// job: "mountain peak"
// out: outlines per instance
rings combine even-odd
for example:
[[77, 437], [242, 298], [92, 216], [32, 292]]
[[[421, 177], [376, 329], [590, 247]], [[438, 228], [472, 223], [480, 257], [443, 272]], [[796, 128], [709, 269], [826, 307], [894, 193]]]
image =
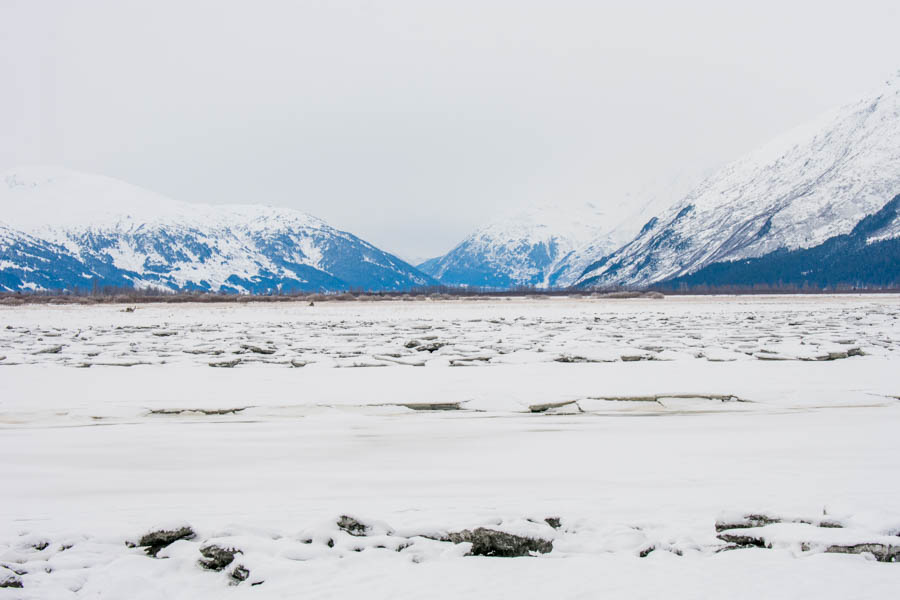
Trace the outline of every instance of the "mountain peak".
[[891, 84], [856, 101], [825, 114], [807, 124], [790, 131], [723, 168], [699, 184], [639, 235], [583, 276], [580, 283], [595, 285], [642, 285], [689, 274], [712, 263], [758, 257], [780, 249], [791, 250], [816, 246], [835, 236], [849, 233], [859, 220], [880, 210], [900, 189], [900, 86]]
[[[299, 290], [326, 291], [351, 289], [404, 289], [436, 283], [417, 269], [349, 233], [336, 230], [319, 219], [295, 210], [254, 205], [205, 205], [180, 202], [112, 178], [52, 167], [19, 167], [0, 175], [0, 205], [5, 229], [0, 232], [0, 286], [7, 289], [82, 288], [103, 285], [241, 292], [265, 292]], [[54, 271], [58, 265], [66, 266], [64, 271]]]

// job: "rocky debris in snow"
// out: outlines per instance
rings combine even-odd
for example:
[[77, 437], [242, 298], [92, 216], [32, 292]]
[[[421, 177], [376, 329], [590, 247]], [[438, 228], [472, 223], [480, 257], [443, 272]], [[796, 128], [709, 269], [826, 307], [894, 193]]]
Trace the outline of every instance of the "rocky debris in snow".
[[457, 544], [467, 542], [473, 544], [468, 555], [479, 556], [513, 557], [528, 556], [538, 553], [547, 553], [552, 551], [553, 547], [552, 541], [536, 538], [525, 537], [485, 528], [477, 528], [475, 529], [449, 533], [442, 541], [448, 541]]
[[639, 355], [634, 354], [630, 355], [623, 355], [620, 357], [623, 362], [634, 362], [646, 360], [653, 360], [652, 356], [643, 355]]
[[394, 406], [400, 406], [417, 411], [444, 411], [461, 410], [460, 402], [444, 402], [442, 403], [401, 403], [391, 404]]
[[353, 536], [365, 536], [369, 528], [369, 527], [351, 516], [343, 515], [337, 520], [337, 525], [340, 529]]
[[237, 359], [226, 361], [210, 362], [209, 365], [210, 367], [225, 368], [233, 368], [241, 362], [241, 358], [237, 358]]
[[420, 345], [414, 349], [419, 352], [428, 351], [426, 352], [432, 353], [443, 347], [447, 345], [446, 343], [436, 342], [432, 342], [430, 343]]
[[855, 554], [871, 554], [880, 562], [900, 562], [900, 545], [894, 546], [877, 543], [865, 543], [849, 546], [835, 545], [829, 546], [826, 550], [827, 553]]
[[24, 587], [21, 581], [17, 576], [10, 573], [6, 573], [0, 572], [0, 588], [15, 588], [20, 589]]
[[412, 349], [417, 347], [421, 345], [421, 342], [418, 340], [410, 340], [404, 344], [404, 348]]
[[149, 556], [156, 557], [159, 551], [176, 541], [184, 539], [187, 540], [195, 538], [195, 533], [190, 526], [185, 526], [174, 530], [160, 530], [148, 533], [141, 537], [138, 546], [142, 547], [146, 547], [146, 552]]
[[749, 548], [753, 547], [762, 548], [771, 548], [771, 545], [766, 542], [763, 538], [745, 535], [736, 534], [720, 533], [715, 537], [727, 543], [732, 544], [734, 548]]
[[477, 362], [485, 363], [490, 361], [492, 357], [490, 356], [471, 356], [467, 357], [461, 357], [450, 360], [450, 366], [469, 366]]
[[169, 337], [177, 335], [177, 331], [159, 331], [157, 332], [153, 332], [152, 335], [158, 337]]
[[828, 519], [812, 520], [814, 519], [788, 519], [762, 514], [751, 513], [743, 516], [738, 519], [720, 520], [716, 522], [715, 527], [717, 533], [734, 529], [742, 529], [762, 527], [769, 525], [781, 523], [800, 523], [825, 528], [842, 528], [844, 525], [837, 521]]
[[273, 348], [263, 348], [258, 346], [247, 344], [241, 344], [241, 349], [254, 353], [258, 354], [269, 355], [273, 354], [277, 351]]
[[218, 571], [222, 570], [233, 562], [235, 555], [241, 551], [233, 548], [223, 548], [219, 546], [212, 544], [200, 548], [200, 552], [203, 557], [198, 562], [204, 568], [209, 570]]
[[638, 396], [592, 396], [587, 399], [594, 400], [617, 401], [652, 402], [658, 402], [663, 399], [692, 399], [696, 398], [708, 400], [715, 400], [723, 402], [748, 402], [734, 395], [706, 394], [656, 394], [658, 395]]
[[535, 413], [540, 413], [545, 412], [552, 409], [559, 408], [571, 405], [575, 405], [576, 408], [578, 408], [576, 400], [567, 401], [530, 405], [529, 408], [530, 412]]
[[548, 517], [544, 519], [547, 524], [554, 529], [559, 529], [561, 526], [561, 521], [560, 517]]
[[245, 410], [250, 407], [234, 407], [236, 408], [214, 409], [191, 408], [179, 409], [153, 409], [148, 413], [151, 415], [179, 415], [187, 413], [197, 413], [209, 416], [223, 415], [230, 414], [235, 414]]
[[230, 575], [233, 584], [236, 585], [248, 579], [250, 573], [248, 569], [242, 565], [238, 565], [231, 571]]
[[100, 366], [130, 367], [141, 365], [150, 365], [154, 363], [143, 361], [125, 361], [123, 362], [102, 362], [92, 363], [93, 365]]
[[39, 350], [33, 353], [34, 355], [49, 354], [58, 354], [63, 350], [64, 346], [59, 345]]
[[300, 368], [304, 367], [309, 363], [306, 361], [291, 360], [290, 363], [292, 367], [296, 368]]
[[733, 529], [740, 529], [762, 527], [772, 524], [784, 522], [779, 518], [761, 514], [748, 514], [743, 516], [740, 520], [728, 521], [717, 521], [715, 525], [716, 532], [720, 532]]
[[135, 312], [136, 308], [134, 307], [126, 307], [120, 312], [127, 313], [131, 313]]
[[555, 362], [564, 363], [586, 363], [601, 362], [599, 361], [593, 360], [582, 356], [564, 354], [554, 359]]

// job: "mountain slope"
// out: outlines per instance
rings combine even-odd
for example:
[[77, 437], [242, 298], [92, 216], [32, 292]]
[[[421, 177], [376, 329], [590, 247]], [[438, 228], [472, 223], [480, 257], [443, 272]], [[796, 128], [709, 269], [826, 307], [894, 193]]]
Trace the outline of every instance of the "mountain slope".
[[900, 237], [885, 237], [892, 223], [896, 223], [900, 214], [900, 194], [879, 211], [861, 220], [849, 234], [832, 237], [821, 244], [807, 249], [779, 250], [758, 258], [713, 263], [693, 273], [663, 282], [659, 287], [672, 290], [695, 288], [699, 286], [718, 287], [726, 286], [748, 288], [763, 286], [807, 288], [835, 288], [841, 286], [857, 288], [880, 288], [900, 286]]
[[[644, 285], [684, 276], [715, 263], [763, 256], [778, 250], [793, 250], [817, 246], [835, 236], [848, 234], [861, 219], [880, 210], [900, 189], [900, 85], [894, 80], [872, 96], [828, 114], [815, 123], [792, 132], [756, 152], [734, 162], [700, 184], [681, 201], [645, 226], [633, 240], [609, 256], [598, 253], [596, 262], [586, 269], [577, 283], [582, 286]], [[888, 239], [900, 235], [900, 219], [884, 225], [880, 239]]]
[[460, 285], [473, 287], [506, 288], [521, 286], [548, 287], [556, 284], [556, 280], [550, 276], [559, 268], [560, 263], [578, 247], [603, 235], [607, 219], [595, 206], [588, 204], [575, 208], [552, 205], [536, 206], [506, 216], [478, 229], [445, 255], [424, 262], [417, 267], [447, 285]]
[[[326, 291], [354, 289], [397, 290], [436, 283], [405, 262], [348, 233], [334, 229], [322, 221], [298, 211], [253, 205], [211, 206], [180, 203], [114, 179], [59, 169], [19, 168], [0, 176], [0, 205], [4, 221], [20, 232], [21, 244], [41, 242], [43, 251], [55, 255], [25, 277], [16, 287], [67, 288], [100, 285], [128, 285], [179, 290], [205, 290], [259, 293], [278, 291]], [[0, 275], [22, 266], [10, 257]], [[72, 259], [81, 262], [81, 272], [73, 276]], [[21, 254], [23, 246], [12, 243], [9, 247]]]
[[0, 224], [0, 291], [11, 291], [70, 288], [75, 286], [90, 287], [94, 281], [103, 286], [117, 286], [128, 285], [128, 280], [124, 279], [118, 271], [100, 268], [96, 271], [87, 266], [77, 257], [68, 252], [65, 248], [33, 237]]

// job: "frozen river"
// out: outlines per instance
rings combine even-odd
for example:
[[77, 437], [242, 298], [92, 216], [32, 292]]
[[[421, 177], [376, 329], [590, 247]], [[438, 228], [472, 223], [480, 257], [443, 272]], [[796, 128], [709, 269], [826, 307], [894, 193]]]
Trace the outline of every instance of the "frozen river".
[[[900, 587], [900, 566], [886, 562], [900, 550], [900, 297], [882, 296], [672, 297], [661, 300], [545, 299], [178, 305], [37, 306], [0, 307], [0, 576], [23, 587], [0, 589], [0, 598], [443, 597], [672, 598], [891, 597]], [[450, 534], [480, 527], [553, 544], [526, 557], [466, 556], [478, 548]], [[136, 543], [148, 532], [189, 527], [192, 535], [163, 547], [153, 559]], [[220, 572], [200, 568], [200, 550], [212, 544], [234, 551], [234, 560]], [[337, 524], [347, 514], [364, 530]]]

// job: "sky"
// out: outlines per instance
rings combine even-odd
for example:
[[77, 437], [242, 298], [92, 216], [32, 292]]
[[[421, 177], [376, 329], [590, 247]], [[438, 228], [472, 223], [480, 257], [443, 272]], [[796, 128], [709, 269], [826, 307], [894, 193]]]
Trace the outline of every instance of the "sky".
[[646, 191], [703, 172], [734, 159], [780, 133], [875, 88], [900, 70], [900, 2], [859, 0], [852, 2], [590, 1], [323, 1], [97, 1], [0, 0], [0, 172], [20, 165], [49, 164], [112, 176], [186, 202], [260, 203], [301, 209], [414, 262], [444, 253], [478, 227], [522, 206], [551, 203], [564, 207], [591, 201], [617, 220]]

